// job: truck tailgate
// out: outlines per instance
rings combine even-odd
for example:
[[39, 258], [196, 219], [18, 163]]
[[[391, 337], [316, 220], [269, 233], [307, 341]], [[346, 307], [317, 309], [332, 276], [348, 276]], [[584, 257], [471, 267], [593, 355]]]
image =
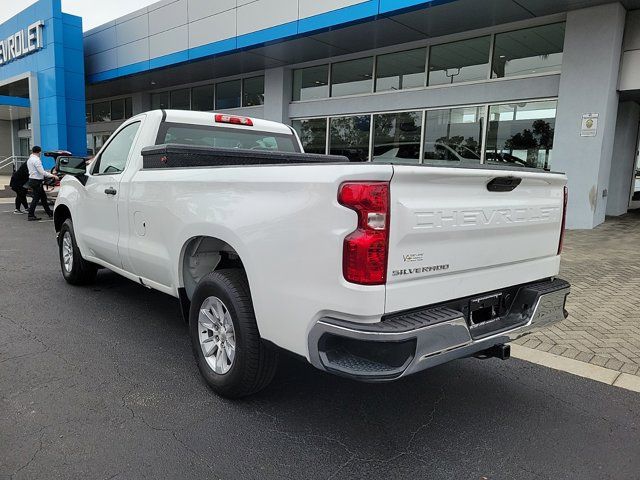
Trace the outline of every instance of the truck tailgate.
[[[530, 171], [433, 167], [396, 165], [391, 183], [390, 231], [387, 279], [386, 313], [418, 307], [502, 288], [556, 275], [559, 268], [558, 244], [560, 239], [566, 179], [565, 175]], [[497, 178], [498, 188], [489, 190], [488, 183]], [[510, 177], [515, 178], [516, 187], [510, 190]]]

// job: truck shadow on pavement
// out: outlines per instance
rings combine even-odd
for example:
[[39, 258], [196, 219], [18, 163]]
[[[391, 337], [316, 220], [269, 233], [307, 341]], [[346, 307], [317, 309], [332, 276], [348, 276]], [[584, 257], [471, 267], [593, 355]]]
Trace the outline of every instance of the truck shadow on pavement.
[[[631, 478], [640, 466], [638, 458], [613, 445], [637, 445], [638, 428], [631, 416], [640, 406], [634, 394], [517, 360], [508, 361], [467, 359], [446, 364], [393, 383], [365, 384], [327, 374], [285, 354], [273, 383], [260, 394], [238, 401], [225, 400], [212, 393], [201, 380], [192, 356], [186, 325], [181, 318], [176, 300], [102, 270], [95, 285], [86, 290], [75, 289], [73, 295], [83, 295], [105, 314], [85, 319], [90, 327], [98, 330], [105, 343], [92, 346], [104, 355], [104, 368], [118, 371], [105, 387], [118, 394], [114, 396], [151, 435], [168, 434], [205, 470], [210, 458], [236, 466], [240, 459], [248, 465], [261, 465], [260, 475], [249, 467], [239, 469], [237, 478], [293, 477], [302, 478], [344, 478], [354, 476], [400, 476], [430, 473], [430, 478], [541, 478], [593, 478], [594, 472], [619, 478]], [[576, 444], [575, 439], [590, 439]]]

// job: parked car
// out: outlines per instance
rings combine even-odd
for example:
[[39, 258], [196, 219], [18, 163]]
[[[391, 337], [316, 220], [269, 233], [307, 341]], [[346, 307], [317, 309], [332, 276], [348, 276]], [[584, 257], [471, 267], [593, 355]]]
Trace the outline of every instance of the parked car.
[[45, 186], [54, 187], [59, 185], [59, 182], [64, 174], [59, 173], [59, 166], [58, 159], [63, 156], [70, 156], [73, 154], [71, 152], [64, 150], [56, 150], [52, 151], [48, 151], [44, 152], [44, 156], [47, 157], [52, 158], [54, 162], [54, 166], [51, 168], [50, 172], [58, 176], [60, 180], [56, 181], [48, 178], [44, 180]]
[[537, 163], [533, 163], [529, 162], [509, 153], [505, 152], [496, 152], [488, 151], [485, 153], [486, 159], [486, 163], [491, 164], [507, 165], [528, 167], [531, 168], [536, 168], [538, 167]]
[[288, 126], [263, 120], [219, 114], [168, 110], [147, 112], [125, 121], [99, 152], [88, 170], [83, 158], [61, 157], [59, 170], [65, 174], [55, 207], [54, 224], [58, 236], [61, 272], [68, 283], [76, 285], [94, 282], [98, 267], [106, 267], [134, 282], [178, 298], [189, 330], [197, 365], [208, 384], [222, 396], [238, 397], [258, 391], [272, 380], [281, 349], [297, 354], [321, 370], [365, 381], [390, 381], [463, 356], [509, 358], [508, 343], [533, 328], [562, 320], [569, 284], [558, 276], [567, 200], [565, 174], [489, 166], [457, 168], [422, 165], [349, 162], [343, 157], [305, 154], [296, 133]]
[[[451, 145], [438, 141], [434, 142], [428, 141], [424, 143], [424, 163], [431, 165], [453, 166], [458, 165], [478, 165], [480, 162], [480, 156], [475, 152], [463, 145]], [[418, 142], [398, 142], [388, 144], [376, 145], [373, 154], [373, 161], [379, 163], [391, 162], [400, 163], [419, 163], [421, 144]]]

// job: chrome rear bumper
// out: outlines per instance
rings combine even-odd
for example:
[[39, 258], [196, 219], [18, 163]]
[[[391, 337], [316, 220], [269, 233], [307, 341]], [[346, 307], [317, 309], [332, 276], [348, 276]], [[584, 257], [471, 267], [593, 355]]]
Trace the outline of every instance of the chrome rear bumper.
[[[393, 380], [457, 358], [467, 357], [514, 340], [535, 328], [542, 327], [562, 320], [566, 315], [565, 306], [566, 298], [570, 291], [570, 285], [564, 280], [554, 279], [520, 286], [509, 309], [503, 316], [479, 325], [472, 324], [462, 311], [446, 305], [430, 307], [396, 315], [375, 324], [360, 324], [332, 318], [322, 318], [312, 329], [309, 336], [310, 359], [313, 365], [326, 371], [367, 381], [378, 381]], [[467, 299], [457, 301], [456, 306], [462, 305]]]

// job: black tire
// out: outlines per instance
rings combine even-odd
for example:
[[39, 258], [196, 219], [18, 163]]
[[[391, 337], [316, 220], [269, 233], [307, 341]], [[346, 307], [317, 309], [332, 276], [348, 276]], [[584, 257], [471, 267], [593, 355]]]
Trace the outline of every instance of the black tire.
[[[238, 398], [250, 395], [264, 389], [271, 381], [276, 371], [278, 360], [278, 353], [261, 339], [256, 322], [248, 282], [244, 271], [237, 269], [223, 269], [209, 274], [200, 280], [192, 297], [189, 318], [189, 328], [193, 351], [199, 369], [210, 388], [219, 395], [229, 398]], [[221, 300], [231, 317], [235, 334], [235, 356], [228, 371], [222, 374], [216, 373], [206, 360], [200, 340], [199, 314], [204, 301], [210, 297], [215, 297]]]
[[[70, 284], [75, 285], [85, 285], [93, 283], [95, 280], [98, 268], [94, 263], [84, 260], [77, 245], [73, 227], [72, 219], [67, 219], [61, 227], [58, 238], [60, 263], [61, 268], [64, 279]], [[73, 255], [70, 269], [66, 268], [63, 253], [63, 245], [67, 235], [71, 242]]]

